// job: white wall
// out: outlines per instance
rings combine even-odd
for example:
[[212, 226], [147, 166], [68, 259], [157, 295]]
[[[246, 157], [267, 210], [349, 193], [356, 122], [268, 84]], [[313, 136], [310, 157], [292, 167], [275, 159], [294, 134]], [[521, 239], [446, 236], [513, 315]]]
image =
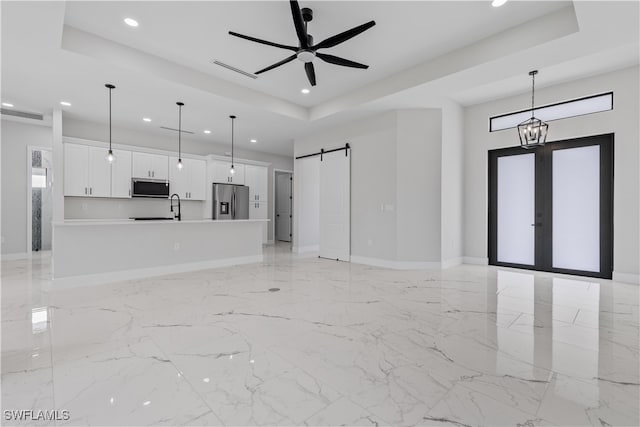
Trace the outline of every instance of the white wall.
[[[639, 116], [639, 71], [637, 66], [613, 72], [536, 90], [536, 103], [542, 105], [609, 91], [614, 91], [614, 109], [611, 111], [549, 122], [548, 141], [561, 140], [577, 137], [609, 133], [615, 133], [614, 194], [614, 277], [638, 277], [640, 254], [639, 165], [640, 147]], [[530, 101], [530, 93], [524, 93], [520, 95], [465, 108], [464, 211], [464, 255], [470, 259], [487, 260], [487, 173], [487, 150], [519, 145], [518, 137], [514, 129], [488, 133], [488, 117], [526, 108]], [[542, 83], [543, 77], [536, 80]]]
[[460, 105], [452, 101], [448, 101], [443, 107], [442, 114], [442, 168], [441, 172], [442, 186], [441, 200], [442, 204], [441, 225], [441, 257], [444, 266], [459, 264], [463, 253], [463, 226], [464, 164], [464, 111]]
[[[294, 155], [298, 156], [316, 152], [322, 148], [326, 149], [339, 148], [348, 142], [352, 148], [351, 170], [351, 255], [384, 259], [396, 259], [396, 214], [395, 210], [396, 170], [395, 162], [396, 152], [396, 130], [397, 114], [390, 112], [344, 126], [296, 140], [294, 146]], [[315, 202], [315, 193], [319, 194], [319, 175], [314, 169], [309, 171], [304, 170], [319, 166], [320, 157], [313, 157], [302, 163], [297, 159], [294, 180], [294, 247], [311, 247], [319, 245], [318, 222], [319, 206], [309, 205], [309, 198]], [[309, 178], [302, 180], [302, 175]], [[383, 210], [384, 205], [389, 209]]]
[[[293, 148], [296, 156], [338, 147], [348, 142], [352, 148], [351, 171], [351, 254], [354, 261], [400, 268], [438, 267], [442, 261], [441, 238], [444, 214], [441, 201], [443, 189], [443, 114], [441, 109], [414, 109], [387, 112], [324, 132], [296, 140]], [[454, 179], [446, 177], [446, 181], [453, 194], [447, 209], [458, 209], [448, 214], [449, 234], [455, 240], [448, 251], [451, 258], [461, 258], [461, 178]], [[306, 228], [315, 224], [310, 217], [304, 217], [307, 208], [299, 198], [294, 197], [294, 239], [297, 234], [308, 235]], [[446, 136], [458, 146], [446, 151], [446, 158], [456, 162], [452, 173], [461, 173], [461, 133], [450, 131]], [[296, 194], [302, 195], [315, 189], [299, 187], [304, 184], [298, 178]], [[461, 109], [457, 107], [450, 122], [461, 124]], [[296, 163], [296, 173], [299, 178], [303, 164]]]
[[319, 230], [320, 194], [319, 190], [320, 174], [319, 162], [313, 158], [295, 160], [295, 171], [294, 192], [293, 199], [294, 203], [293, 224], [294, 229], [293, 233], [293, 251], [297, 253], [316, 252], [319, 250]]
[[396, 160], [397, 236], [397, 253], [395, 259], [401, 261], [438, 263], [441, 259], [441, 157], [442, 135], [441, 123], [442, 119], [441, 109], [420, 109], [418, 110], [401, 110], [397, 112], [397, 156]]
[[[174, 133], [170, 133], [165, 137], [161, 137], [148, 133], [122, 128], [113, 128], [113, 139], [114, 143], [173, 151], [177, 151], [177, 140]], [[273, 169], [293, 170], [293, 157], [282, 156], [258, 151], [235, 149], [233, 154], [238, 158], [270, 163], [268, 174], [268, 195], [273, 195]], [[107, 128], [105, 124], [77, 120], [65, 117], [63, 125], [63, 135], [97, 141], [103, 141], [108, 140]], [[223, 155], [231, 149], [230, 144], [226, 145], [192, 139], [187, 136], [183, 136], [182, 143], [182, 152], [197, 155], [206, 155], [210, 154]], [[110, 203], [106, 202], [94, 203], [107, 207], [109, 213], [119, 208], [123, 201], [114, 201]], [[274, 226], [273, 221], [273, 208], [269, 205], [269, 226], [268, 239], [273, 239]], [[65, 207], [69, 206], [73, 211], [73, 215], [79, 215], [82, 211], [77, 209], [78, 203], [65, 203]], [[99, 212], [97, 206], [83, 211], [86, 212]], [[140, 208], [136, 206], [129, 209], [134, 212], [138, 212]], [[156, 208], [149, 204], [148, 209], [155, 212]], [[93, 204], [94, 199], [90, 199], [84, 203]], [[187, 215], [190, 211], [187, 206]], [[189, 202], [193, 204], [202, 202]], [[71, 217], [64, 213], [67, 218]], [[269, 200], [270, 204], [274, 202]]]
[[1, 128], [0, 136], [1, 140], [0, 148], [2, 152], [1, 159], [1, 233], [2, 237], [1, 254], [23, 254], [28, 251], [27, 242], [27, 195], [28, 178], [27, 173], [27, 146], [31, 145], [47, 147], [52, 147], [52, 131], [51, 127], [29, 124], [3, 119], [0, 124]]

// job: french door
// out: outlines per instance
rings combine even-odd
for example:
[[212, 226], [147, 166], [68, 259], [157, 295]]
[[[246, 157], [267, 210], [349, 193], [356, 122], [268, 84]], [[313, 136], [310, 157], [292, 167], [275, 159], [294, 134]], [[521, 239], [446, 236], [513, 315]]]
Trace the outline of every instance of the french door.
[[529, 150], [518, 147], [489, 151], [489, 264], [495, 265], [530, 269], [604, 278], [611, 278], [613, 265], [613, 134], [608, 134], [547, 143], [545, 146]]

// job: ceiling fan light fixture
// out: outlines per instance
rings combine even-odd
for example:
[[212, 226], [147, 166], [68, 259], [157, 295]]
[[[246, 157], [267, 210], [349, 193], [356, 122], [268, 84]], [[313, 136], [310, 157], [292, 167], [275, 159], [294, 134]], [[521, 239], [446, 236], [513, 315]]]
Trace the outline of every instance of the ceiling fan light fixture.
[[508, 1], [506, 0], [493, 0], [492, 2], [492, 6], [495, 7], [499, 7], [503, 5]]
[[309, 92], [311, 91], [307, 88], [303, 88], [302, 90], [301, 88], [301, 93], [306, 95], [307, 94], [311, 93]]
[[301, 50], [301, 51], [297, 53], [297, 59], [302, 62], [304, 63], [308, 63], [312, 62], [315, 58], [317, 54], [313, 51], [309, 50]]

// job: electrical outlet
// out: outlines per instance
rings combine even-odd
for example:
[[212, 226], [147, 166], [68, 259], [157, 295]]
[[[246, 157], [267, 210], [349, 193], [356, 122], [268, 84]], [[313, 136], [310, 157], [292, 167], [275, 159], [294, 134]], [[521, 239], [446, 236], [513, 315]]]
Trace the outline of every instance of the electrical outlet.
[[174, 251], [179, 251], [180, 249], [180, 244], [179, 242], [175, 242], [173, 247]]

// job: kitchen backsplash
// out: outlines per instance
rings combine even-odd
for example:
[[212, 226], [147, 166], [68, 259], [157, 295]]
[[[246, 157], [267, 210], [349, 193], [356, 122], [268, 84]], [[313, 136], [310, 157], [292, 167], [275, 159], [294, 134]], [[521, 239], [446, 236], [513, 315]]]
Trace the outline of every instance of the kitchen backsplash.
[[[65, 219], [125, 219], [131, 217], [141, 217], [145, 216], [156, 217], [172, 216], [170, 209], [170, 203], [168, 199], [145, 199], [139, 198], [123, 199], [69, 197], [65, 197]], [[205, 201], [189, 201], [181, 200], [181, 209], [182, 219], [196, 219], [211, 218], [211, 212], [204, 212], [205, 208]], [[174, 205], [178, 204], [174, 198]]]

